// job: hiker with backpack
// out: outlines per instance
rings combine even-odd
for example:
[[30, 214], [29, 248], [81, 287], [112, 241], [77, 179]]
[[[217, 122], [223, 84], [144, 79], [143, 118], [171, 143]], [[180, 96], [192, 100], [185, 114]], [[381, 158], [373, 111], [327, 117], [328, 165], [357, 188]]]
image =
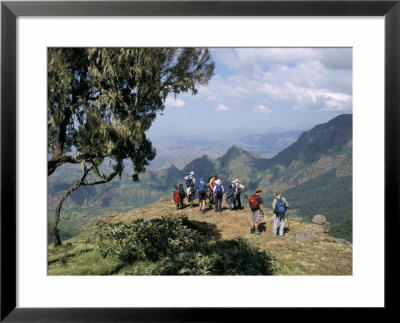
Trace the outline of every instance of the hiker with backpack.
[[238, 206], [237, 198], [237, 194], [236, 181], [234, 180], [231, 182], [233, 194], [232, 199], [233, 205], [233, 209], [234, 211], [237, 210]]
[[[210, 188], [211, 188], [211, 192], [213, 192], [216, 180], [218, 180], [218, 175], [216, 175], [214, 176], [209, 178], [209, 179], [208, 183]], [[214, 203], [214, 201], [213, 194], [211, 194], [209, 199], [210, 205]]]
[[218, 178], [215, 182], [215, 185], [213, 189], [213, 193], [215, 201], [215, 212], [222, 212], [222, 200], [224, 192], [224, 188], [219, 179]]
[[241, 204], [241, 191], [245, 188], [244, 185], [240, 184], [239, 180], [237, 179], [235, 179], [236, 192], [236, 196], [237, 208], [240, 210], [244, 209], [243, 208]]
[[192, 170], [189, 175], [184, 177], [187, 189], [187, 193], [188, 203], [190, 203], [191, 207], [193, 206], [193, 201], [195, 197], [195, 182], [194, 173]]
[[191, 184], [196, 182], [194, 177], [194, 173], [192, 170], [189, 175], [184, 177], [185, 183], [186, 183], [187, 191], [187, 197], [190, 193], [190, 189], [192, 185]]
[[188, 201], [190, 204], [191, 209], [193, 206], [193, 201], [194, 201], [196, 197], [195, 194], [196, 196], [196, 191], [195, 184], [196, 183], [192, 182], [189, 189], [190, 193], [188, 197]]
[[179, 209], [180, 201], [181, 201], [180, 198], [179, 190], [177, 185], [175, 183], [174, 188], [175, 190], [173, 192], [173, 196], [174, 202], [176, 206], [176, 209]]
[[260, 235], [261, 233], [258, 229], [258, 225], [261, 220], [262, 216], [264, 216], [263, 205], [263, 201], [261, 197], [261, 192], [263, 191], [259, 188], [256, 188], [255, 193], [250, 197], [249, 201], [249, 205], [251, 210], [250, 221], [250, 226], [251, 228], [250, 233], [252, 234], [257, 233], [255, 234]]
[[183, 200], [186, 196], [186, 193], [183, 187], [183, 185], [181, 182], [179, 185], [180, 204], [180, 206], [183, 207]]
[[285, 213], [289, 206], [288, 202], [285, 198], [281, 196], [281, 192], [277, 191], [276, 193], [275, 191], [275, 197], [272, 204], [274, 215], [273, 220], [274, 218], [273, 229], [273, 234], [276, 235], [278, 234], [277, 229], [278, 229], [278, 225], [280, 222], [279, 229], [279, 235], [283, 237], [284, 229], [285, 217]]
[[200, 182], [198, 187], [199, 197], [199, 201], [200, 211], [201, 213], [205, 213], [206, 198], [207, 190], [207, 183], [205, 183], [204, 178], [199, 178]]

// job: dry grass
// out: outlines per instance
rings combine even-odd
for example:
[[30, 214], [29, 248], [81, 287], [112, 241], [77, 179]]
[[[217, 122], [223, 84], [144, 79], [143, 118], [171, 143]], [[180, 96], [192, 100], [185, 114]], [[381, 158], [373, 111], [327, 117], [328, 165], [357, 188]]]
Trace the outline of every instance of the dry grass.
[[[209, 230], [212, 235], [219, 239], [230, 239], [240, 236], [250, 239], [256, 246], [267, 251], [277, 259], [279, 266], [278, 275], [352, 275], [352, 248], [350, 244], [341, 244], [334, 238], [325, 233], [321, 233], [315, 230], [311, 224], [304, 223], [298, 218], [289, 218], [289, 224], [286, 220], [284, 236], [274, 236], [272, 232], [273, 221], [271, 212], [266, 212], [260, 224], [261, 235], [250, 235], [250, 211], [248, 207], [238, 211], [229, 211], [225, 204], [223, 212], [216, 213], [213, 209], [208, 209], [205, 214], [200, 213], [197, 202], [192, 209], [188, 206], [177, 211], [172, 201], [161, 202], [120, 214], [108, 220], [110, 222], [131, 222], [139, 219], [148, 220], [169, 215], [182, 217], [186, 217], [205, 230]], [[297, 231], [306, 231], [312, 234], [312, 239], [304, 241], [296, 239]]]

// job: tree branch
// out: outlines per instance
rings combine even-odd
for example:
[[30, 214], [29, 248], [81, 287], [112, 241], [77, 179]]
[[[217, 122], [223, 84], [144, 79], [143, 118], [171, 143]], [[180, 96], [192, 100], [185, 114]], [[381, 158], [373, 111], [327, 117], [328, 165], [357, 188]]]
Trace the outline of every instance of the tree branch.
[[101, 176], [102, 180], [90, 182], [82, 182], [81, 186], [88, 186], [100, 184], [104, 184], [109, 182], [115, 178], [118, 174], [118, 172], [116, 169], [115, 171], [108, 176], [109, 177], [103, 176]]
[[60, 156], [62, 157], [55, 158], [48, 161], [48, 176], [49, 176], [60, 166], [66, 163], [78, 164], [80, 163], [85, 159], [84, 156], [72, 157], [74, 156]]
[[76, 157], [70, 156], [66, 156], [64, 155], [57, 158], [52, 158], [52, 159], [48, 161], [48, 176], [49, 176], [60, 166], [66, 163], [78, 164], [85, 160], [86, 161], [90, 161], [90, 159], [99, 158], [105, 158], [109, 156], [107, 153], [100, 155], [101, 154], [94, 155], [86, 154], [80, 155]]

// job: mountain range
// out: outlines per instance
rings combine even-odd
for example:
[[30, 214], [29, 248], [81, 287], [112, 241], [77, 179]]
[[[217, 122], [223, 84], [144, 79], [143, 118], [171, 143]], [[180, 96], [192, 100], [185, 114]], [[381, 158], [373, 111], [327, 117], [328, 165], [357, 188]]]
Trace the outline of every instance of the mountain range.
[[[290, 214], [309, 220], [316, 214], [324, 214], [329, 222], [341, 232], [347, 231], [346, 236], [338, 236], [351, 241], [352, 197], [352, 114], [342, 114], [326, 123], [318, 125], [300, 135], [296, 141], [271, 158], [264, 158], [237, 145], [232, 145], [221, 157], [213, 158], [206, 154], [191, 161], [181, 170], [175, 165], [159, 170], [147, 170], [145, 174], [141, 175], [139, 183], [133, 183], [128, 176], [123, 176], [120, 181], [116, 180], [107, 184], [89, 188], [83, 187], [72, 193], [67, 203], [63, 208], [63, 212], [85, 213], [85, 209], [96, 208], [97, 216], [103, 216], [105, 212], [113, 212], [113, 208], [132, 208], [141, 207], [155, 202], [164, 196], [171, 196], [174, 184], [184, 183], [183, 177], [194, 171], [196, 178], [217, 175], [226, 188], [233, 179], [238, 178], [245, 187], [243, 194], [250, 196], [256, 187], [262, 188], [266, 207], [270, 209], [275, 190], [280, 190], [290, 203]], [[70, 167], [55, 172], [49, 179], [49, 221], [51, 220], [55, 202], [64, 189], [72, 184], [74, 177], [79, 177], [80, 168]], [[257, 145], [262, 144], [263, 137], [259, 135]], [[63, 219], [59, 227], [63, 229]], [[256, 142], [255, 138], [247, 139]]]
[[218, 135], [214, 135], [206, 133], [200, 136], [180, 136], [168, 135], [162, 138], [157, 138], [152, 139], [153, 144], [156, 148], [157, 152], [156, 158], [150, 162], [149, 169], [156, 170], [168, 167], [173, 164], [180, 169], [184, 168], [189, 162], [206, 154], [211, 158], [215, 159], [224, 155], [228, 149], [232, 146], [232, 143], [246, 150], [257, 153], [260, 157], [269, 158], [273, 157], [282, 150], [295, 142], [305, 130], [293, 130], [284, 132], [269, 132], [258, 134], [252, 134], [242, 135], [246, 132], [240, 131], [232, 133], [225, 133]]

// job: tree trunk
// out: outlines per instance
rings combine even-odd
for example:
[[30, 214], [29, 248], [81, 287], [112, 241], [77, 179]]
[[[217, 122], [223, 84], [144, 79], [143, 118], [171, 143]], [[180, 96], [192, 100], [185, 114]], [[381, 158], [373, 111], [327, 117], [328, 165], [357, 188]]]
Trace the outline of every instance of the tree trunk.
[[85, 178], [92, 169], [93, 168], [87, 169], [85, 167], [83, 175], [80, 180], [73, 184], [68, 190], [61, 198], [57, 205], [53, 222], [50, 229], [52, 234], [54, 238], [54, 247], [61, 245], [61, 240], [58, 231], [57, 226], [60, 219], [61, 208], [63, 203], [70, 194], [81, 186], [103, 184], [108, 182], [112, 180], [118, 173], [115, 171], [107, 177], [103, 177], [102, 180], [89, 183], [85, 182]]
[[52, 236], [53, 236], [54, 240], [54, 247], [59, 246], [62, 244], [60, 236], [59, 236], [57, 227], [60, 217], [60, 210], [57, 210], [55, 214], [54, 220], [50, 228]]
[[62, 245], [61, 241], [60, 236], [59, 236], [57, 227], [60, 219], [60, 215], [63, 202], [64, 202], [70, 193], [77, 189], [82, 185], [83, 181], [86, 176], [87, 173], [85, 172], [84, 176], [78, 181], [71, 186], [68, 190], [61, 198], [57, 205], [53, 222], [51, 226], [51, 232], [54, 238], [54, 247]]
[[60, 215], [63, 202], [64, 202], [69, 194], [80, 186], [80, 182], [78, 182], [71, 186], [70, 188], [62, 197], [58, 203], [56, 208], [55, 215], [53, 222], [51, 226], [51, 232], [54, 238], [54, 247], [59, 246], [62, 244], [61, 239], [59, 235], [57, 226], [60, 219]]

